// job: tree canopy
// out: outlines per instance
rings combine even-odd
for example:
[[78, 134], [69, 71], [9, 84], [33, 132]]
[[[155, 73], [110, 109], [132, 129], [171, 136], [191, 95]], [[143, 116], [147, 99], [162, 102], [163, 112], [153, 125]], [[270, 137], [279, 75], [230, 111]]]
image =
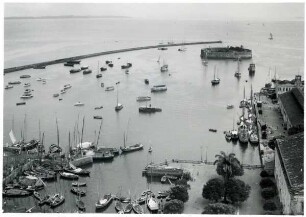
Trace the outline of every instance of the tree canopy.
[[181, 214], [183, 211], [184, 207], [184, 203], [182, 201], [175, 199], [173, 200], [171, 200], [165, 203], [163, 213], [166, 214]]
[[217, 202], [222, 199], [224, 195], [224, 191], [225, 187], [224, 184], [224, 180], [220, 178], [213, 178], [215, 179], [210, 179], [204, 186], [203, 188], [202, 195], [205, 199], [211, 200]]
[[175, 199], [176, 199], [180, 200], [184, 202], [188, 201], [189, 197], [187, 189], [187, 186], [179, 185], [177, 185], [170, 188], [170, 198]]
[[213, 203], [215, 204], [210, 204], [205, 207], [203, 212], [201, 213], [204, 214], [235, 214], [236, 210], [232, 205], [220, 203]]
[[233, 178], [235, 176], [242, 176], [244, 173], [244, 171], [240, 163], [240, 161], [236, 158], [234, 153], [230, 153], [229, 155], [226, 155], [225, 152], [221, 151], [220, 154], [215, 156], [218, 159], [213, 163], [218, 165], [216, 170], [218, 174], [224, 177], [225, 181], [229, 179], [229, 178]]
[[234, 179], [235, 178], [228, 180], [229, 181], [225, 184], [226, 186], [226, 193], [227, 199], [228, 199], [233, 203], [242, 202], [246, 200], [249, 196], [251, 189], [251, 187], [247, 184], [246, 184], [242, 181], [238, 179]]

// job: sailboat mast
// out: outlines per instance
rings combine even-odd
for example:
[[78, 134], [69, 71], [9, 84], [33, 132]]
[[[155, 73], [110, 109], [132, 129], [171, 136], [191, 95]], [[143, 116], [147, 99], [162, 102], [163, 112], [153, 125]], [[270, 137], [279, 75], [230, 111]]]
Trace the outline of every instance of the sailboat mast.
[[83, 123], [82, 128], [81, 141], [81, 146], [82, 144], [83, 139], [84, 125], [85, 117], [83, 117]]
[[98, 63], [97, 74], [99, 74], [99, 60]]
[[57, 133], [57, 144], [59, 148], [59, 131], [57, 117], [56, 119]]
[[251, 85], [251, 97], [250, 95], [251, 99], [251, 107], [253, 110], [253, 94], [252, 83]]
[[39, 120], [39, 141], [41, 141], [41, 136], [40, 123], [40, 118]]
[[23, 141], [26, 140], [26, 115], [25, 113], [24, 124], [24, 130], [23, 137]]
[[101, 122], [98, 135], [96, 146], [97, 149], [98, 145], [100, 135], [102, 124], [102, 119]]
[[120, 82], [116, 82], [117, 89], [116, 87], [117, 91], [117, 106], [118, 104], [118, 84], [120, 84]]

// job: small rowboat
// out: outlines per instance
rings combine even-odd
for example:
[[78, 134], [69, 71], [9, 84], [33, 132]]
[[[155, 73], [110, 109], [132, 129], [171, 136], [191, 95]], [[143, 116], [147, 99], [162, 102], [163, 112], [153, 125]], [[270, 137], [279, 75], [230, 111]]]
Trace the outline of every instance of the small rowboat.
[[143, 208], [138, 204], [136, 203], [133, 204], [133, 209], [136, 214], [143, 214], [144, 212]]
[[72, 185], [74, 187], [82, 187], [86, 186], [86, 183], [84, 182], [73, 182]]
[[72, 187], [71, 190], [72, 193], [80, 196], [85, 196], [86, 195], [86, 191], [75, 187]]

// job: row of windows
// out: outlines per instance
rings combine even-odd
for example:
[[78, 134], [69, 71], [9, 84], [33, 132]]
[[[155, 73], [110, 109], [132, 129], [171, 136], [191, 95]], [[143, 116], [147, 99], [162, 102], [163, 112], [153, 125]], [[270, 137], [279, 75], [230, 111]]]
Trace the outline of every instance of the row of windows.
[[278, 87], [278, 91], [289, 91], [293, 88], [291, 87], [285, 87], [281, 88], [283, 87]]

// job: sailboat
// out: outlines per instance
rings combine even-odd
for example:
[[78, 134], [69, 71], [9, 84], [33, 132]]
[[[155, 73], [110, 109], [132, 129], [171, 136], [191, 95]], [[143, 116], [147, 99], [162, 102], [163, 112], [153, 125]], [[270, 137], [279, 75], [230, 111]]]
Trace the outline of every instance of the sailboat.
[[98, 65], [96, 78], [99, 78], [103, 76], [101, 75], [103, 74], [99, 73], [99, 62], [98, 60]]
[[[85, 211], [86, 207], [85, 208], [85, 204], [81, 199], [81, 194], [79, 193], [77, 198], [76, 199], [76, 206], [77, 206], [79, 210], [84, 211]], [[79, 185], [78, 188], [78, 192], [80, 192], [79, 189]]]
[[234, 75], [235, 77], [240, 78], [241, 77], [240, 66], [240, 61], [238, 57], [237, 64], [237, 70]]
[[270, 80], [274, 83], [277, 81], [276, 71], [276, 68], [275, 66], [274, 76], [275, 77]]
[[214, 78], [215, 79], [211, 80], [212, 85], [216, 85], [220, 83], [220, 79], [218, 78], [216, 78], [216, 66], [214, 66]]
[[159, 64], [160, 60], [160, 55], [157, 61]]
[[[242, 115], [240, 119], [241, 119], [239, 128], [238, 129], [238, 135], [240, 143], [248, 143], [248, 129], [245, 123], [245, 106], [243, 106], [242, 109]], [[243, 102], [245, 100], [244, 98]]]
[[238, 132], [234, 127], [234, 116], [233, 119], [233, 128], [231, 132], [231, 140], [233, 141], [237, 141], [239, 137], [238, 136]]
[[168, 64], [166, 64], [165, 60], [163, 60], [163, 64], [160, 69], [161, 72], [167, 72], [168, 70]]
[[120, 111], [123, 107], [123, 105], [118, 102], [118, 84], [120, 84], [120, 82], [118, 82], [116, 83], [117, 87], [117, 105], [115, 107], [115, 111]]
[[273, 36], [271, 32], [270, 35], [269, 40], [273, 40]]
[[[138, 143], [134, 145], [126, 146], [127, 141], [127, 137], [125, 133], [124, 134], [124, 144], [123, 148], [122, 145], [120, 148], [123, 154], [124, 153], [131, 152], [141, 150], [143, 149], [143, 144], [139, 143]], [[128, 122], [128, 127], [129, 125], [129, 120]]]
[[185, 52], [186, 50], [185, 43], [183, 41], [182, 45], [178, 50], [178, 51]]
[[271, 69], [269, 66], [268, 79], [268, 83], [265, 84], [265, 88], [271, 88], [272, 86], [271, 79], [272, 81], [271, 76]]

